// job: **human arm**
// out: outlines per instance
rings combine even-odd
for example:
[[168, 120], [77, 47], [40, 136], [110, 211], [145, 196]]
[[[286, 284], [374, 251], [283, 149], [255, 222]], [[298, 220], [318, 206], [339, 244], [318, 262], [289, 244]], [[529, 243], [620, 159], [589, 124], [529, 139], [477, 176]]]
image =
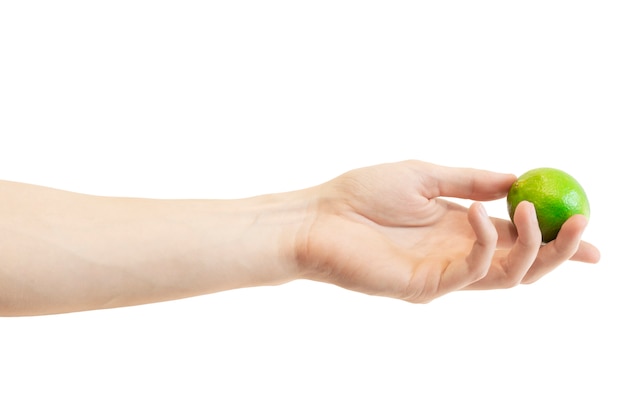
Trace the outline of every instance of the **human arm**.
[[234, 200], [180, 200], [106, 197], [81, 194], [27, 184], [2, 181], [0, 185], [0, 309], [0, 315], [34, 315], [118, 307], [164, 301], [250, 286], [281, 284], [296, 274], [292, 253], [294, 229], [301, 225], [305, 192], [299, 191]]
[[516, 177], [479, 170], [443, 167], [414, 160], [353, 170], [326, 183], [308, 189], [236, 200], [163, 200], [90, 196], [25, 184], [0, 182], [0, 315], [46, 314], [123, 306], [162, 301], [251, 286], [281, 284], [301, 277], [334, 284], [348, 289], [424, 303], [454, 290], [502, 288], [533, 282], [568, 259], [595, 263], [600, 257], [596, 247], [580, 240], [587, 220], [577, 215], [568, 221], [555, 241], [543, 246], [531, 204], [522, 204], [516, 215], [516, 227], [508, 220], [488, 218], [479, 204], [473, 204], [469, 209], [441, 198], [447, 196], [479, 201], [502, 198]]

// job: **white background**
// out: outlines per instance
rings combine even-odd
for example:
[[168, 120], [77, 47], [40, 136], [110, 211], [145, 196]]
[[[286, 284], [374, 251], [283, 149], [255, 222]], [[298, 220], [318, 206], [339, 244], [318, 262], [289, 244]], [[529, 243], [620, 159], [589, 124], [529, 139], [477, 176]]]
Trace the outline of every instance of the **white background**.
[[[598, 265], [568, 263], [534, 285], [499, 291], [454, 293], [424, 306], [367, 296], [320, 283], [296, 282], [275, 288], [253, 288], [146, 306], [45, 317], [0, 319], [0, 412], [3, 416], [230, 415], [306, 416], [335, 415], [433, 416], [626, 415], [624, 269], [624, 152], [617, 147], [626, 138], [626, 14], [620, 1], [440, 1], [436, 2], [392, 1], [66, 1], [4, 1], [0, 3], [0, 178], [95, 194], [175, 198], [232, 198], [308, 187], [360, 166], [411, 158], [518, 174], [541, 165], [570, 171], [586, 188], [593, 211], [585, 238], [600, 247], [603, 257]], [[487, 205], [493, 216], [506, 217], [504, 200]]]

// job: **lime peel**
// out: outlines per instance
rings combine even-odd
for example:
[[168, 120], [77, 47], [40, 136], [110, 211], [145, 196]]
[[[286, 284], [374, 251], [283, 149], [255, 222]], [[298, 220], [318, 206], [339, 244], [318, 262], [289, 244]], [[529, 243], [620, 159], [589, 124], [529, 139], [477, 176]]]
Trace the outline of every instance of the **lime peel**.
[[528, 201], [534, 204], [543, 242], [548, 242], [555, 239], [565, 221], [575, 214], [582, 214], [589, 219], [590, 213], [590, 205], [584, 189], [576, 179], [564, 171], [553, 168], [544, 167], [530, 170], [520, 176], [510, 187], [507, 197], [507, 208], [512, 221], [515, 211], [520, 201]]

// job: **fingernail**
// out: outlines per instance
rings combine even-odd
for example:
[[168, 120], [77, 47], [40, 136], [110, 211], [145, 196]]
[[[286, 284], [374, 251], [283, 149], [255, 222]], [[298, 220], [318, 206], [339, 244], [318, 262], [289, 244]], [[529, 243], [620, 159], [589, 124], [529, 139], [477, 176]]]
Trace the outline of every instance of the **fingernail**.
[[479, 214], [484, 217], [488, 217], [487, 211], [486, 210], [483, 204], [480, 203], [476, 203], [479, 211]]

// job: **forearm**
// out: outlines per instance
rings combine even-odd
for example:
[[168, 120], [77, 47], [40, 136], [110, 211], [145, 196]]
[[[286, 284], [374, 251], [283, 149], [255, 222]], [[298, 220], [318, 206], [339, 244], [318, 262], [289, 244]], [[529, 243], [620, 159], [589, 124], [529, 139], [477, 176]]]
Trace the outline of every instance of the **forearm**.
[[124, 306], [175, 299], [248, 286], [280, 284], [294, 277], [296, 268], [293, 242], [306, 210], [306, 192], [302, 191], [236, 200], [170, 200], [99, 197], [16, 183], [0, 182], [0, 315], [44, 314]]

